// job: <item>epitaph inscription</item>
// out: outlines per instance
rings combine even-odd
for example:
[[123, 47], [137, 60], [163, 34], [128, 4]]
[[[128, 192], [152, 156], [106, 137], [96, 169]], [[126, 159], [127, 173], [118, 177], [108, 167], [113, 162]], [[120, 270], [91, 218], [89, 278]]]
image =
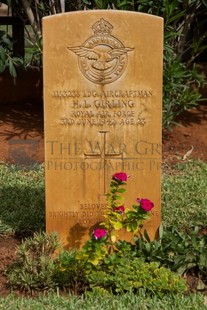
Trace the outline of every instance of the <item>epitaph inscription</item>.
[[152, 217], [145, 225], [150, 236], [154, 238], [160, 222], [161, 149], [161, 115], [162, 63], [162, 19], [144, 14], [128, 12], [108, 11], [96, 11], [78, 12], [43, 18], [44, 74], [45, 146], [46, 186], [46, 225], [48, 233], [54, 231], [58, 232], [65, 247], [80, 247], [88, 238], [89, 233], [103, 220], [104, 211], [107, 207], [106, 194], [112, 175], [117, 172], [123, 171], [130, 175], [125, 196], [124, 205], [128, 208], [135, 203], [137, 197], [148, 198], [154, 202], [155, 206], [151, 213]]

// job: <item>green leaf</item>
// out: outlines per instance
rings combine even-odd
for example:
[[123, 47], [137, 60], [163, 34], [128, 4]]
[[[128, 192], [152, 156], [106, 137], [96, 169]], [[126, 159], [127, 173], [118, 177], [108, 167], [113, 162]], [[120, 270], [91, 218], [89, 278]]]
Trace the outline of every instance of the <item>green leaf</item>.
[[202, 2], [207, 8], [207, 0], [202, 0]]
[[120, 193], [125, 193], [126, 191], [126, 189], [124, 188], [120, 188], [116, 191]]
[[162, 222], [159, 228], [159, 238], [162, 239], [163, 235], [163, 227]]
[[116, 200], [122, 200], [124, 198], [121, 196], [116, 196]]
[[16, 69], [13, 63], [12, 59], [9, 59], [9, 71], [11, 75], [15, 78], [17, 77], [17, 74]]
[[12, 5], [12, 0], [7, 0], [7, 5], [10, 6]]
[[146, 229], [144, 231], [144, 236], [146, 240], [146, 241], [150, 243], [151, 241]]
[[85, 0], [83, 0], [83, 3], [90, 5], [91, 5], [91, 1]]
[[22, 58], [18, 57], [13, 57], [13, 62], [17, 63], [15, 64], [19, 64], [23, 65], [24, 62]]
[[206, 286], [205, 286], [204, 282], [200, 279], [199, 278], [197, 286], [197, 290], [204, 290]]
[[126, 228], [127, 231], [130, 232], [135, 232], [138, 228], [138, 224], [135, 220], [134, 222], [129, 223]]
[[0, 47], [0, 61], [1, 59], [2, 63], [5, 63], [6, 57], [4, 48], [1, 46]]
[[4, 64], [0, 58], [0, 73], [2, 73], [5, 69], [6, 67], [5, 62]]
[[13, 45], [11, 41], [6, 34], [2, 36], [2, 40], [8, 47], [12, 47], [12, 45]]
[[126, 217], [129, 219], [135, 219], [137, 217], [137, 213], [133, 211], [129, 211], [126, 213]]
[[151, 249], [151, 244], [150, 243], [146, 243], [145, 246], [145, 248], [148, 254], [150, 253]]
[[117, 230], [124, 228], [123, 227], [122, 223], [118, 222], [117, 222], [113, 224], [114, 229]]

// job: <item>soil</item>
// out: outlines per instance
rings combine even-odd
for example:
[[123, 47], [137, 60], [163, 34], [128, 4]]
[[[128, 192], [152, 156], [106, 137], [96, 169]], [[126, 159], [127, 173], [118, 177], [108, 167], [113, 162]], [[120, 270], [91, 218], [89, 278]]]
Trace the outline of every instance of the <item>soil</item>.
[[[43, 124], [43, 112], [42, 105], [28, 101], [17, 104], [10, 103], [6, 104], [1, 104], [0, 113], [0, 163], [14, 163], [27, 166], [37, 163], [41, 163], [44, 161]], [[195, 158], [207, 161], [207, 145], [206, 141], [207, 127], [207, 102], [189, 111], [186, 111], [178, 121], [178, 124], [170, 131], [164, 133], [163, 144], [163, 162], [168, 165], [191, 158]], [[10, 291], [7, 285], [7, 280], [5, 276], [5, 271], [7, 267], [15, 258], [15, 251], [16, 247], [21, 241], [13, 236], [0, 236], [0, 296], [6, 296]], [[188, 280], [190, 288], [194, 289], [196, 284], [197, 279], [191, 276]]]
[[178, 124], [170, 131], [164, 132], [163, 143], [163, 161], [172, 163], [173, 162], [182, 161], [186, 160], [190, 158], [194, 158], [206, 161], [207, 159], [207, 142], [206, 138], [207, 130], [207, 102], [189, 111], [185, 111], [179, 119], [177, 120]]
[[0, 296], [2, 296], [4, 297], [8, 295], [10, 291], [7, 284], [7, 279], [5, 275], [5, 271], [8, 265], [12, 263], [13, 260], [14, 262], [15, 256], [15, 250], [18, 244], [20, 244], [20, 240], [17, 239], [13, 236], [0, 236]]

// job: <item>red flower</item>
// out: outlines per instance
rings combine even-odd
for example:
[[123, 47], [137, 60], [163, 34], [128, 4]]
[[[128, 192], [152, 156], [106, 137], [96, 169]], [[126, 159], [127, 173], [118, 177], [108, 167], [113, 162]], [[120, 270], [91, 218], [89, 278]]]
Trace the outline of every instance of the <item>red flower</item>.
[[107, 234], [107, 231], [103, 229], [99, 228], [98, 228], [93, 231], [93, 235], [95, 239], [99, 239], [103, 237]]
[[122, 172], [118, 172], [120, 173], [116, 173], [111, 177], [117, 181], [126, 182], [129, 177], [126, 173]]
[[144, 210], [148, 212], [154, 207], [154, 203], [152, 202], [148, 199], [143, 199], [137, 198], [137, 202], [140, 203], [140, 207]]
[[123, 214], [125, 210], [125, 207], [123, 206], [117, 206], [119, 207], [114, 207], [114, 212], [117, 212]]

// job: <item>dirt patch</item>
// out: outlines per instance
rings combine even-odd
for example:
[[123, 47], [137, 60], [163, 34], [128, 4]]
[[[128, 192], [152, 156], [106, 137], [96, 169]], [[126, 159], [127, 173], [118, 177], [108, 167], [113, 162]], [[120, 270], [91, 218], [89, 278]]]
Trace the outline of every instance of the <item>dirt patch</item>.
[[43, 110], [43, 106], [41, 102], [37, 102], [27, 101], [28, 102], [13, 103], [9, 103], [1, 104], [0, 109], [0, 160], [1, 163], [8, 163], [20, 165], [31, 166], [37, 163], [42, 163], [44, 160], [44, 149]]
[[178, 125], [171, 130], [164, 133], [163, 142], [163, 161], [167, 161], [172, 162], [182, 161], [187, 159], [192, 158], [200, 159], [206, 161], [207, 159], [207, 142], [206, 138], [207, 130], [207, 104], [203, 104], [191, 110], [185, 112], [178, 120]]
[[15, 250], [16, 252], [16, 247], [20, 244], [20, 240], [14, 237], [10, 236], [0, 236], [0, 296], [4, 296], [3, 297], [7, 296], [10, 292], [10, 290], [7, 284], [7, 279], [5, 273], [7, 266], [11, 264], [14, 260], [16, 256]]

